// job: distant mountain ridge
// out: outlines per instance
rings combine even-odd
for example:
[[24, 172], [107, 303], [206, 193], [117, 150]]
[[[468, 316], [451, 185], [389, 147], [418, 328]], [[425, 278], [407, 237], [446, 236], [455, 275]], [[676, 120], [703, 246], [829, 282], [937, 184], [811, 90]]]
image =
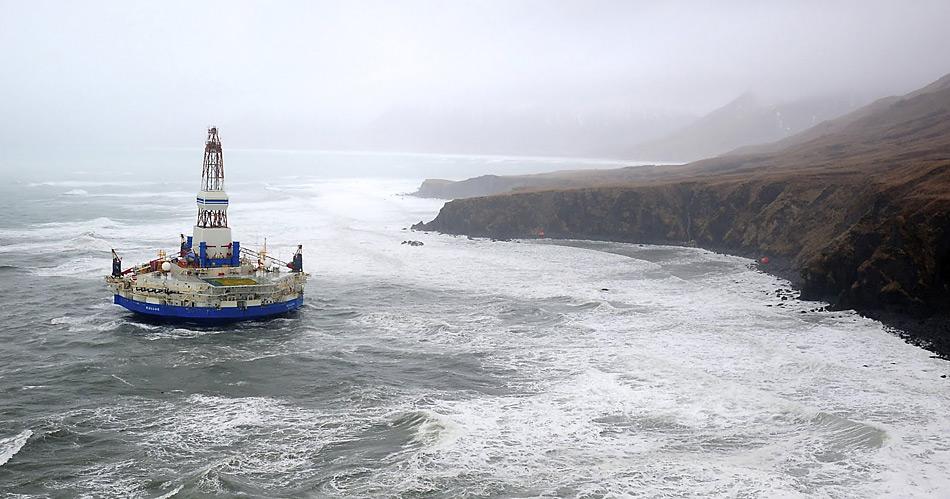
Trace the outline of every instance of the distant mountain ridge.
[[747, 92], [724, 106], [713, 111], [695, 122], [661, 138], [641, 143], [623, 152], [623, 156], [648, 161], [688, 161], [717, 156], [743, 146], [774, 142], [846, 113], [863, 104], [863, 100], [854, 97], [837, 95], [807, 98], [776, 104], [769, 104], [751, 92]]
[[359, 147], [372, 150], [475, 154], [494, 154], [621, 158], [633, 161], [682, 162], [717, 156], [740, 147], [773, 142], [853, 110], [871, 100], [857, 95], [832, 94], [778, 102], [767, 100], [751, 92], [746, 92], [723, 106], [703, 116], [667, 110], [637, 108], [628, 103], [603, 103], [588, 107], [559, 102], [543, 105], [468, 107], [463, 101], [453, 106], [425, 106], [390, 109], [359, 131]]
[[429, 107], [394, 109], [382, 114], [362, 132], [361, 147], [389, 151], [409, 151], [431, 153], [522, 155], [578, 157], [611, 157], [611, 153], [620, 150], [632, 137], [654, 138], [679, 128], [694, 120], [695, 116], [681, 113], [628, 109], [621, 106], [603, 106], [585, 109], [565, 105], [481, 108], [473, 109], [462, 103], [455, 107]]

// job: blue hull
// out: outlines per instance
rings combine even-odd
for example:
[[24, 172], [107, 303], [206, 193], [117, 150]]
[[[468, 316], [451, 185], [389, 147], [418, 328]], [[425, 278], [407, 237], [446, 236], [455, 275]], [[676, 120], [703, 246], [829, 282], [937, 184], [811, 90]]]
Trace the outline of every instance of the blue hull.
[[126, 298], [116, 294], [113, 302], [133, 312], [153, 318], [160, 319], [193, 322], [228, 322], [268, 318], [289, 313], [301, 307], [303, 303], [303, 297], [288, 301], [279, 303], [241, 308], [235, 307], [222, 308], [204, 307], [186, 307], [170, 305], [161, 305], [142, 302]]

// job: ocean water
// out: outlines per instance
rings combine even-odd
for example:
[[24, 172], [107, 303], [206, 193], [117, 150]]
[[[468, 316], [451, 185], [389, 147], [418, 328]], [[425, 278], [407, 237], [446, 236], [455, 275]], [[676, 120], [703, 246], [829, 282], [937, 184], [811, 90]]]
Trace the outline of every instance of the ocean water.
[[[848, 312], [811, 312], [821, 305], [787, 298], [787, 282], [751, 269], [749, 260], [696, 249], [578, 241], [488, 241], [406, 231], [406, 226], [435, 216], [442, 202], [403, 196], [431, 172], [405, 167], [386, 177], [351, 178], [300, 169], [291, 173], [239, 161], [229, 168], [230, 220], [236, 239], [252, 249], [266, 240], [273, 253], [286, 258], [298, 242], [304, 244], [308, 281], [305, 307], [294, 316], [227, 327], [191, 327], [145, 323], [113, 304], [102, 277], [110, 271], [109, 248], [116, 247], [128, 264], [152, 258], [158, 248], [172, 249], [193, 223], [197, 172], [136, 174], [77, 171], [52, 176], [37, 170], [0, 188], [0, 380], [0, 493], [24, 497], [391, 496], [738, 497], [945, 497], [950, 489], [950, 383], [950, 364], [906, 343], [875, 322]], [[492, 169], [493, 158], [417, 159], [444, 168]], [[334, 159], [374, 173], [389, 160], [384, 156]], [[537, 158], [527, 169], [559, 169], [562, 164]], [[408, 239], [423, 241], [421, 248], [399, 244]]]

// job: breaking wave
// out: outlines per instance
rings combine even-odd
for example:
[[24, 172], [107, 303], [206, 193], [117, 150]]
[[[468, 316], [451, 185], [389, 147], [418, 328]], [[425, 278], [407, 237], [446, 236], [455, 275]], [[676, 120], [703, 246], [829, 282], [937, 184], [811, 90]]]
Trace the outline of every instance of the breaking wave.
[[64, 180], [62, 181], [49, 181], [28, 183], [28, 187], [38, 187], [42, 186], [53, 187], [71, 187], [75, 188], [90, 187], [127, 187], [140, 186], [163, 185], [169, 182], [145, 181], [101, 181], [87, 180]]
[[32, 430], [25, 430], [20, 433], [12, 437], [0, 438], [0, 466], [5, 464], [24, 447], [28, 440], [33, 434]]
[[[307, 305], [293, 318], [214, 327], [146, 323], [113, 304], [101, 276], [109, 272], [109, 246], [115, 243], [127, 264], [146, 261], [194, 221], [190, 199], [178, 218], [124, 216], [135, 201], [136, 188], [75, 186], [101, 198], [61, 197], [54, 200], [81, 220], [0, 228], [3, 292], [0, 375], [9, 389], [0, 398], [5, 428], [34, 428], [55, 464], [37, 462], [27, 432], [0, 440], [2, 453], [33, 459], [28, 467], [7, 463], [0, 471], [13, 493], [134, 497], [209, 496], [625, 496], [801, 496], [864, 497], [938, 494], [948, 488], [950, 405], [942, 362], [884, 332], [879, 324], [846, 312], [802, 312], [815, 306], [775, 295], [789, 283], [746, 269], [746, 260], [685, 248], [582, 242], [495, 242], [404, 231], [408, 224], [434, 216], [442, 203], [392, 195], [412, 182], [299, 179], [246, 187], [246, 200], [234, 206], [235, 237], [251, 248], [267, 240], [275, 255], [299, 242], [311, 249]], [[408, 236], [425, 242], [420, 248], [400, 245]]]

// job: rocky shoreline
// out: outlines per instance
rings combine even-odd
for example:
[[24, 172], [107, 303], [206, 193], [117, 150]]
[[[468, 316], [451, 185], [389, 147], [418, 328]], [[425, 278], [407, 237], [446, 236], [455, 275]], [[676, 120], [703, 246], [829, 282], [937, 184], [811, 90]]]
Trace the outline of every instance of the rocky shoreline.
[[949, 74], [934, 83], [902, 97], [887, 98], [774, 144], [688, 164], [600, 173], [595, 176], [572, 175], [569, 184], [553, 187], [537, 178], [493, 179], [492, 186], [508, 186], [517, 179], [519, 190], [487, 196], [456, 199], [445, 204], [435, 219], [413, 228], [497, 239], [543, 237], [694, 246], [743, 256], [768, 257], [772, 263], [765, 269], [788, 279], [800, 289], [802, 299], [827, 301], [835, 309], [853, 309], [899, 328], [909, 338], [944, 356], [950, 356], [950, 87]]
[[[802, 275], [802, 270], [792, 259], [781, 256], [770, 256], [767, 264], [762, 264], [760, 253], [737, 248], [709, 247], [701, 247], [709, 251], [752, 259], [756, 270], [787, 280], [791, 289], [797, 293], [796, 298], [806, 301], [821, 301], [829, 303], [828, 310], [840, 310], [853, 309], [861, 315], [881, 322], [894, 334], [899, 336], [909, 343], [934, 352], [936, 357], [950, 360], [950, 315], [944, 311], [937, 311], [931, 314], [911, 313], [906, 311], [863, 307], [859, 306], [849, 307], [834, 302], [834, 297], [826, 295], [814, 295], [804, 291], [805, 285]], [[666, 241], [656, 240], [645, 243], [643, 241], [612, 238], [599, 240], [637, 244], [657, 244], [696, 247], [681, 241]], [[471, 235], [437, 229], [432, 225], [421, 222], [412, 226], [412, 230], [433, 231], [453, 235], [465, 235], [472, 239]], [[474, 237], [484, 237], [494, 240], [511, 241], [510, 237], [494, 237], [482, 234]], [[538, 237], [535, 235], [526, 235], [525, 238]], [[576, 236], [563, 238], [577, 240]], [[777, 288], [776, 292], [783, 291]]]
[[801, 292], [802, 299], [827, 301], [836, 309], [854, 309], [906, 332], [907, 337], [944, 356], [950, 356], [950, 321], [941, 318], [950, 308], [950, 205], [930, 202], [922, 205], [891, 200], [872, 185], [815, 183], [810, 181], [751, 180], [713, 184], [700, 183], [542, 191], [455, 200], [446, 203], [434, 221], [413, 225], [413, 229], [499, 239], [543, 237], [694, 246], [725, 253], [771, 260], [761, 269], [790, 280]]

